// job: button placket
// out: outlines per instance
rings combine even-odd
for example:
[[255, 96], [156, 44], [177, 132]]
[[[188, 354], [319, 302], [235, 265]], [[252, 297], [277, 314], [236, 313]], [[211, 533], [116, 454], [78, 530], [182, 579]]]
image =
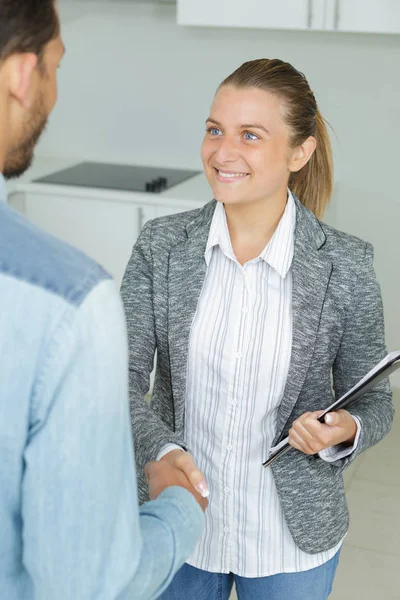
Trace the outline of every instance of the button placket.
[[239, 327], [237, 349], [235, 357], [235, 368], [233, 371], [233, 382], [230, 388], [231, 396], [231, 402], [230, 402], [232, 418], [229, 438], [228, 443], [225, 447], [225, 453], [231, 453], [231, 459], [227, 461], [228, 468], [223, 475], [224, 488], [220, 491], [224, 498], [224, 506], [227, 508], [223, 518], [224, 556], [224, 564], [227, 569], [231, 569], [235, 554], [235, 535], [236, 527], [234, 509], [235, 492], [234, 485], [235, 468], [231, 466], [238, 437], [240, 430], [238, 406], [238, 399], [237, 395], [238, 387], [244, 375], [243, 372], [246, 366], [246, 359], [247, 347], [251, 341], [249, 338], [249, 317], [248, 315], [251, 303], [251, 280], [245, 269], [242, 272], [243, 278], [242, 282], [243, 286], [241, 295], [242, 303], [238, 308], [239, 320]]
[[230, 569], [232, 552], [232, 533], [234, 529], [234, 495], [233, 491], [235, 470], [233, 463], [234, 458], [235, 444], [239, 427], [237, 421], [238, 415], [237, 404], [238, 406], [237, 390], [238, 382], [241, 378], [241, 373], [245, 356], [245, 344], [248, 343], [247, 316], [249, 301], [249, 288], [250, 284], [246, 271], [242, 270], [241, 290], [237, 289], [237, 297], [242, 298], [242, 305], [238, 307], [236, 326], [238, 327], [236, 335], [236, 352], [233, 353], [232, 360], [231, 380], [228, 390], [229, 397], [227, 415], [225, 423], [226, 429], [223, 436], [223, 451], [220, 478], [221, 521], [220, 538], [222, 563], [226, 569]]

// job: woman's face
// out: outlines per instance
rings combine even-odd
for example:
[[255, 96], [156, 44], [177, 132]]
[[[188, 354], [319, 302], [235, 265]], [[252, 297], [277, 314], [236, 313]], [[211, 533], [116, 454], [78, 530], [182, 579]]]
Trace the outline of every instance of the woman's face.
[[205, 173], [216, 200], [229, 204], [253, 203], [285, 195], [292, 165], [293, 151], [289, 144], [290, 132], [283, 119], [283, 107], [282, 102], [277, 95], [255, 88], [238, 89], [232, 86], [223, 86], [218, 92], [211, 107], [210, 115], [206, 123], [207, 129], [202, 146], [201, 153]]

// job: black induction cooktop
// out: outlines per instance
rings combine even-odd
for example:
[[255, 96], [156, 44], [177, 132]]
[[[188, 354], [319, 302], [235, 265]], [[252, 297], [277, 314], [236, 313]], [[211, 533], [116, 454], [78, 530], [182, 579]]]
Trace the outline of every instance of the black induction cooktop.
[[83, 162], [64, 170], [56, 172], [34, 181], [40, 183], [66, 185], [83, 187], [100, 188], [128, 191], [158, 193], [177, 185], [198, 174], [200, 171], [181, 170], [153, 167], [148, 167], [125, 165], [90, 162]]

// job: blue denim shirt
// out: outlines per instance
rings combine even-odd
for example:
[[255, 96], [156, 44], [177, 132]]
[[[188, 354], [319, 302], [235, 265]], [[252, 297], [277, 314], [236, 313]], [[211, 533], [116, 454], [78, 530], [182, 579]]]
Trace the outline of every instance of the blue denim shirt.
[[1, 377], [0, 400], [0, 597], [9, 600], [37, 600], [136, 599], [155, 598], [165, 589], [176, 571], [193, 550], [203, 526], [203, 514], [191, 494], [182, 488], [169, 488], [156, 500], [138, 508], [133, 452], [128, 412], [127, 345], [123, 311], [117, 289], [107, 273], [81, 253], [40, 231], [7, 205], [5, 181], [0, 174], [0, 317]]

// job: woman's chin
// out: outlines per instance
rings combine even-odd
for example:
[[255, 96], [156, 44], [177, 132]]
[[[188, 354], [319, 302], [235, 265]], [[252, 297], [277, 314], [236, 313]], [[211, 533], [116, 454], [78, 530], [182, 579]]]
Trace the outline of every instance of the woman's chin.
[[218, 202], [228, 205], [237, 205], [245, 203], [246, 201], [243, 197], [236, 195], [232, 194], [228, 194], [214, 193], [214, 199]]

